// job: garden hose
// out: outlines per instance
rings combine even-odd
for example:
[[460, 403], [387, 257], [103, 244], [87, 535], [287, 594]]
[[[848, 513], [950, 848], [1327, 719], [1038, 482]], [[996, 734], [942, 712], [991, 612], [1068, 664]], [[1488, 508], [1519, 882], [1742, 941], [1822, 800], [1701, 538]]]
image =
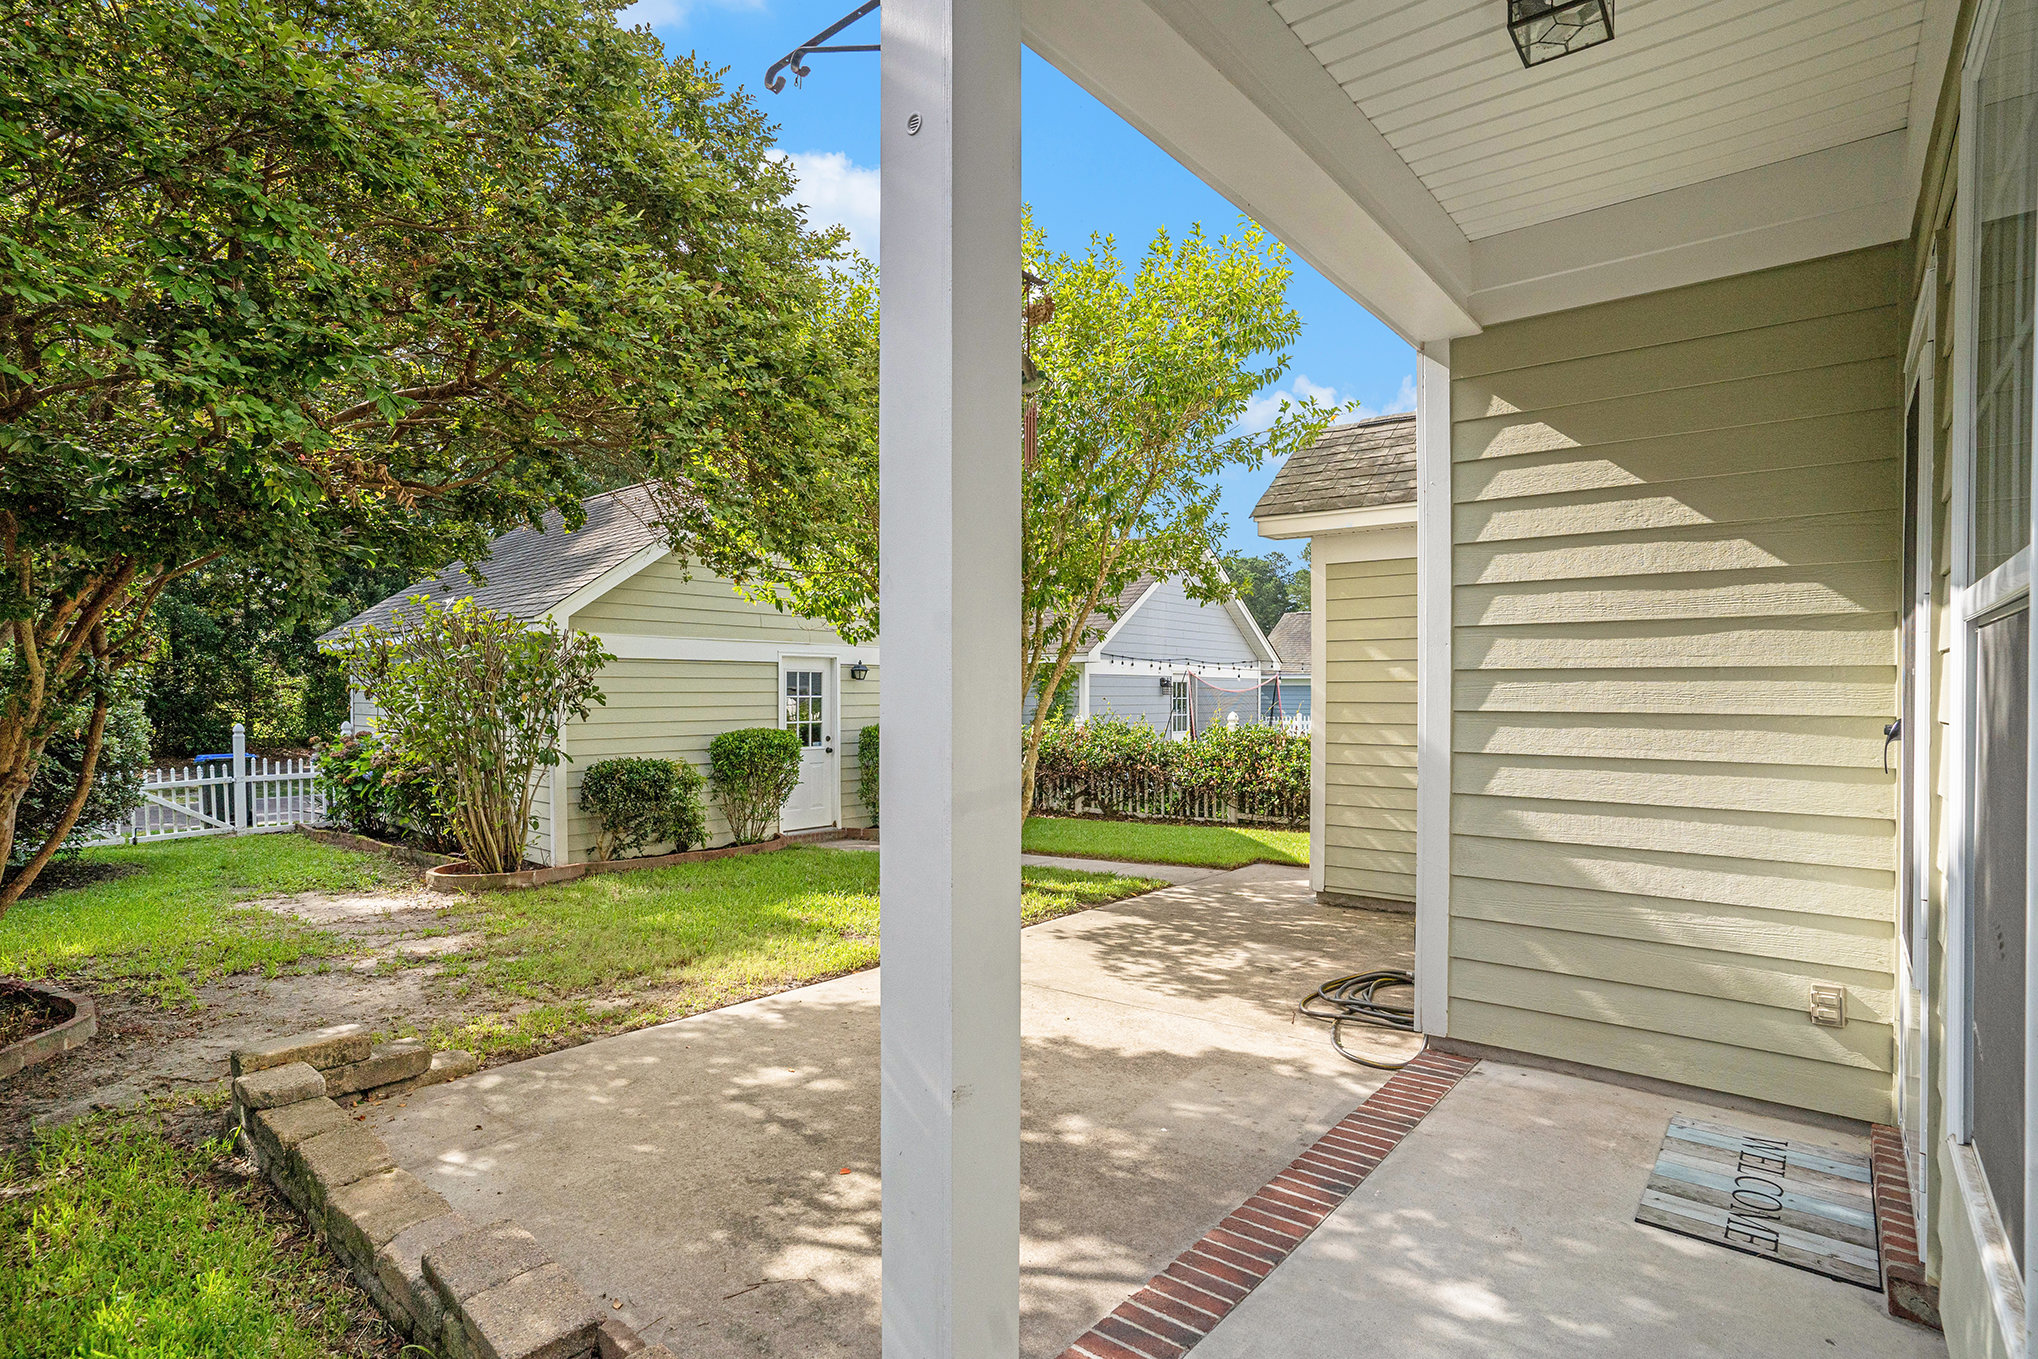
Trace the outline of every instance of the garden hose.
[[1305, 1017], [1330, 1024], [1330, 1037], [1336, 1051], [1354, 1063], [1380, 1070], [1400, 1070], [1417, 1054], [1394, 1062], [1361, 1055], [1341, 1042], [1345, 1024], [1361, 1024], [1397, 1032], [1415, 1033], [1413, 1007], [1389, 1004], [1379, 998], [1379, 991], [1414, 987], [1413, 972], [1395, 969], [1380, 969], [1340, 977], [1324, 983], [1300, 1002], [1296, 1012]]

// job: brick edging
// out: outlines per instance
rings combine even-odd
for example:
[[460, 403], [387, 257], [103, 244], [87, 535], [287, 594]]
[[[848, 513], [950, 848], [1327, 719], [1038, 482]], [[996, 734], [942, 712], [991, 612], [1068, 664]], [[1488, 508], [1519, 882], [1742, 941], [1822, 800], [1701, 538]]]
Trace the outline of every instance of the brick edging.
[[1920, 1256], [1905, 1150], [1900, 1130], [1877, 1123], [1870, 1128], [1872, 1180], [1881, 1274], [1887, 1311], [1895, 1317], [1939, 1330], [1938, 1288], [1929, 1282]]
[[52, 1026], [0, 1048], [0, 1078], [11, 1076], [27, 1067], [81, 1046], [96, 1034], [96, 1006], [91, 998], [47, 983], [23, 981], [0, 982], [0, 989], [33, 995], [46, 1004], [67, 1013], [67, 1017]]
[[1065, 1350], [1060, 1359], [1177, 1359], [1200, 1341], [1327, 1218], [1475, 1065], [1478, 1060], [1429, 1049], [1418, 1055], [1255, 1194]]

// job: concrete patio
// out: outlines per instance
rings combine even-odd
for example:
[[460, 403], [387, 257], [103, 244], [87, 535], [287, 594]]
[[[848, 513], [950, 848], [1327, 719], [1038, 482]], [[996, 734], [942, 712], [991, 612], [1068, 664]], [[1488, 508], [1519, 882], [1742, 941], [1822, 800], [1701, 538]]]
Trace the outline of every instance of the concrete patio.
[[[645, 1336], [693, 1357], [878, 1354], [877, 974], [867, 972], [488, 1071], [369, 1113], [395, 1158], [476, 1221], [512, 1215]], [[1291, 1019], [1293, 1003], [1321, 980], [1366, 967], [1409, 965], [1412, 918], [1322, 907], [1311, 898], [1303, 869], [1252, 866], [1030, 928], [1023, 933], [1025, 1086], [1022, 1353], [1052, 1357], [1366, 1096], [1385, 1077], [1337, 1058], [1320, 1026]]]
[[1940, 1334], [1888, 1317], [1882, 1294], [1637, 1223], [1634, 1215], [1669, 1120], [1678, 1113], [1784, 1138], [1866, 1152], [1865, 1136], [1574, 1076], [1486, 1061], [1479, 1064], [1324, 1223], [1195, 1348], [1196, 1359], [1379, 1353], [1410, 1359], [1504, 1356], [1514, 1359], [1610, 1359], [1649, 1355], [1694, 1359], [1929, 1358], [1947, 1353]]
[[[395, 1158], [476, 1222], [512, 1215], [641, 1334], [690, 1356], [878, 1355], [877, 974], [866, 972], [489, 1071], [368, 1112]], [[1680, 1113], [1832, 1145], [1863, 1146], [1862, 1135], [1490, 1060], [1475, 1067], [1333, 1212], [1195, 1347], [1197, 1359], [1322, 1355], [1371, 1349], [1407, 1356], [1814, 1356], [1926, 1359], [1946, 1353], [1939, 1335], [1889, 1319], [1878, 1294], [1637, 1224], [1633, 1216], [1669, 1117]], [[1292, 1020], [1295, 999], [1339, 972], [1409, 964], [1412, 917], [1320, 907], [1295, 869], [1258, 866], [1218, 874], [1025, 930], [1022, 1354], [1053, 1359], [1276, 1175], [1385, 1080], [1334, 1055], [1320, 1026]]]

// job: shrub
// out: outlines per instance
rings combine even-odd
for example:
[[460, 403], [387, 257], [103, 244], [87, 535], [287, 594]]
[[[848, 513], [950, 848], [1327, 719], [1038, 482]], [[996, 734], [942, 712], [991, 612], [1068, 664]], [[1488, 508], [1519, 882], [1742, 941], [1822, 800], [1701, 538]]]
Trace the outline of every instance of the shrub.
[[1273, 726], [1218, 727], [1188, 741], [1173, 740], [1146, 723], [1100, 718], [1083, 725], [1055, 718], [1044, 726], [1037, 770], [1034, 810], [1045, 813], [1087, 811], [1119, 816], [1178, 816], [1206, 810], [1213, 801], [1227, 804], [1239, 818], [1293, 823], [1307, 819], [1310, 790], [1310, 739]]
[[594, 678], [610, 657], [592, 634], [563, 631], [549, 621], [539, 625], [477, 606], [469, 598], [441, 607], [419, 595], [404, 602], [391, 626], [358, 628], [331, 648], [346, 658], [350, 675], [382, 711], [382, 739], [437, 774], [436, 792], [464, 856], [478, 872], [512, 872], [521, 866], [531, 827], [536, 771], [560, 764], [559, 732], [567, 720], [584, 718], [603, 698]]
[[[141, 697], [131, 696], [115, 700], [110, 707], [93, 781], [78, 819], [55, 855], [59, 859], [74, 858], [90, 835], [121, 819], [142, 803], [143, 776], [150, 763], [152, 730]], [[66, 714], [45, 747], [43, 757], [19, 805], [12, 851], [6, 868], [11, 871], [27, 863], [56, 830], [76, 790], [91, 709], [87, 703]]]
[[593, 763], [583, 778], [578, 806], [596, 816], [599, 824], [595, 856], [603, 860], [627, 857], [647, 845], [670, 843], [678, 853], [704, 844], [707, 837], [702, 795], [705, 780], [689, 762], [647, 758], [620, 758]]
[[752, 843], [766, 839], [799, 778], [801, 748], [796, 734], [777, 728], [746, 728], [720, 733], [710, 744], [711, 774], [721, 806], [737, 843]]
[[351, 735], [320, 751], [317, 780], [326, 801], [326, 821], [360, 835], [408, 842], [439, 851], [455, 845], [443, 808], [437, 780], [431, 768], [370, 731]]
[[859, 764], [858, 787], [859, 797], [866, 809], [873, 825], [879, 822], [880, 772], [879, 765], [879, 729], [877, 723], [863, 727], [858, 738], [858, 760]]

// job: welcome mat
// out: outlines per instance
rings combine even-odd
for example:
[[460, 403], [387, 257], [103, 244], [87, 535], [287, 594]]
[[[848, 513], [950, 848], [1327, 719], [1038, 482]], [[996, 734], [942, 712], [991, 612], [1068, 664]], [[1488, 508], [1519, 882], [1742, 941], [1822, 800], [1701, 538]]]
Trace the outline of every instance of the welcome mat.
[[1869, 1156], [1820, 1145], [1769, 1138], [1728, 1126], [1677, 1117], [1671, 1120], [1637, 1215], [1637, 1221], [1880, 1292], [1881, 1284]]

